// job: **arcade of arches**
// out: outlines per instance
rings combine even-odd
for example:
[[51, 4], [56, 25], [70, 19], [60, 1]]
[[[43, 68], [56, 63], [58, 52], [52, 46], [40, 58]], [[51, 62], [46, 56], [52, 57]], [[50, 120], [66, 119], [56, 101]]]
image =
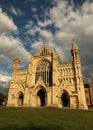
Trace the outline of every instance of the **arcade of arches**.
[[[38, 91], [36, 95], [36, 106], [38, 107], [42, 107], [47, 106], [47, 95], [46, 91], [43, 87], [39, 90]], [[64, 92], [63, 92], [60, 98], [62, 103], [62, 106], [65, 107], [70, 107], [70, 100], [69, 95], [66, 91]], [[18, 106], [23, 106], [24, 96], [22, 92], [21, 91], [18, 95]]]
[[[77, 109], [75, 108], [82, 109], [87, 109], [87, 106], [85, 97], [84, 88], [83, 77], [81, 69], [82, 69], [80, 59], [79, 50], [75, 41], [73, 41], [71, 50], [72, 60], [70, 63], [62, 63], [55, 49], [50, 49], [45, 43], [36, 54], [30, 54], [30, 61], [27, 68], [23, 69], [20, 69], [20, 56], [18, 53], [15, 57], [13, 61], [13, 65], [12, 76], [8, 95], [8, 99], [7, 106], [18, 106], [37, 107], [51, 106], [58, 107], [67, 107]], [[15, 95], [19, 94], [18, 95], [18, 96]]]

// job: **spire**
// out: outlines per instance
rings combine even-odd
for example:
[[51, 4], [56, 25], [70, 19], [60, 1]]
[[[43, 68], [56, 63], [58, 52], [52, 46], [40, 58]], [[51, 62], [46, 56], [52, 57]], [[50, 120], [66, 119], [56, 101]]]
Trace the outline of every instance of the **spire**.
[[13, 61], [13, 70], [18, 70], [20, 66], [20, 58], [19, 53], [17, 53]]
[[19, 53], [17, 53], [14, 59], [14, 61], [20, 61], [20, 58]]
[[72, 47], [71, 52], [73, 57], [73, 61], [74, 63], [78, 63], [81, 64], [80, 61], [79, 49], [77, 45], [75, 40], [73, 39], [72, 43]]
[[75, 40], [74, 38], [72, 41], [72, 47], [71, 51], [74, 50], [79, 50]]

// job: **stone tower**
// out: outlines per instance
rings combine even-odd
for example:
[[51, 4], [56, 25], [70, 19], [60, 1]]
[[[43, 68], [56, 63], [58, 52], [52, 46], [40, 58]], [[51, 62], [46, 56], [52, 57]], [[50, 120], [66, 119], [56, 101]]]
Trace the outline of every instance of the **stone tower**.
[[73, 59], [73, 66], [75, 78], [75, 82], [77, 94], [78, 94], [77, 105], [79, 109], [85, 109], [83, 108], [87, 109], [87, 106], [85, 96], [84, 86], [83, 82], [83, 78], [81, 70], [82, 70], [81, 65], [80, 56], [78, 47], [75, 41], [76, 40], [73, 40], [72, 45], [72, 50], [71, 51]]

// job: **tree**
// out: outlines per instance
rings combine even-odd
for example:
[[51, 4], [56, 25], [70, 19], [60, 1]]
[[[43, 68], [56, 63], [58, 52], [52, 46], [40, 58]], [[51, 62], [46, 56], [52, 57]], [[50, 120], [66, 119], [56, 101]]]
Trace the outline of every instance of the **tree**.
[[0, 106], [5, 105], [6, 105], [6, 102], [7, 98], [4, 94], [0, 93]]

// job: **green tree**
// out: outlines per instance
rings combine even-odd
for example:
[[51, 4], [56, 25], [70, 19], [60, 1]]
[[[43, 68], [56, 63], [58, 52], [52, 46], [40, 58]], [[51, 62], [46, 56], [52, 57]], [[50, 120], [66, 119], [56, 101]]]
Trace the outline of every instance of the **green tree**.
[[6, 102], [7, 98], [4, 94], [0, 93], [0, 106], [5, 105], [6, 105]]

